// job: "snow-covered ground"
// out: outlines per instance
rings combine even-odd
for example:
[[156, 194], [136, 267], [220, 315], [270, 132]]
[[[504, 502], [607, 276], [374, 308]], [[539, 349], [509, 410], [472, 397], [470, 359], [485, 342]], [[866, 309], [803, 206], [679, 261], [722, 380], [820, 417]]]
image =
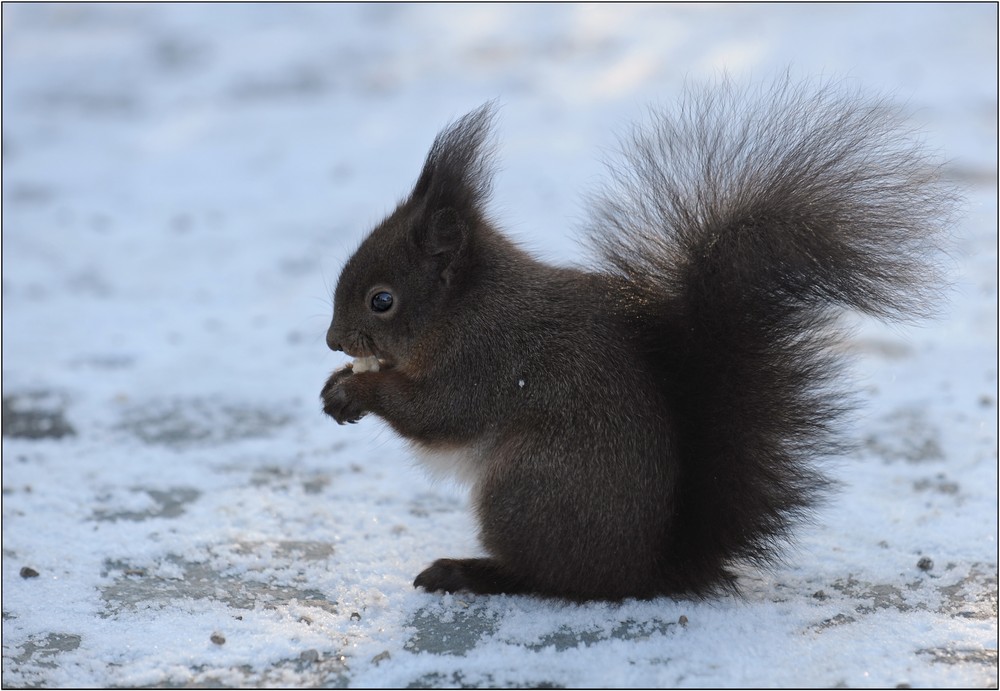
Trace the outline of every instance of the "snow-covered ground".
[[[266, 685], [432, 686], [989, 686], [997, 683], [997, 5], [197, 5], [3, 5], [3, 686]], [[844, 489], [799, 536], [783, 567], [743, 576], [746, 599], [577, 605], [526, 597], [439, 596], [413, 590], [412, 578], [434, 558], [478, 553], [463, 491], [428, 479], [390, 432], [374, 419], [343, 428], [321, 415], [318, 394], [328, 372], [344, 361], [323, 345], [339, 266], [368, 230], [411, 186], [431, 139], [446, 122], [491, 98], [501, 101], [501, 170], [493, 209], [514, 236], [548, 260], [582, 261], [574, 233], [616, 134], [651, 103], [672, 101], [686, 80], [769, 78], [788, 68], [801, 77], [837, 77], [905, 101], [967, 199], [948, 263], [953, 290], [939, 320], [916, 327], [859, 326], [854, 374], [866, 406], [850, 432], [862, 445], [832, 470]]]

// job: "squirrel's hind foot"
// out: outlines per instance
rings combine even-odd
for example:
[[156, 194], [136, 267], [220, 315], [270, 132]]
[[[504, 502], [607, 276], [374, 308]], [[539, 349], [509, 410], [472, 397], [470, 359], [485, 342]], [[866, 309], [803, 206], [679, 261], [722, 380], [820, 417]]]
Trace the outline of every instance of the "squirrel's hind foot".
[[468, 592], [482, 594], [512, 594], [526, 591], [519, 580], [511, 576], [496, 560], [481, 558], [473, 559], [439, 559], [417, 576], [414, 582], [414, 587], [422, 588], [430, 592]]

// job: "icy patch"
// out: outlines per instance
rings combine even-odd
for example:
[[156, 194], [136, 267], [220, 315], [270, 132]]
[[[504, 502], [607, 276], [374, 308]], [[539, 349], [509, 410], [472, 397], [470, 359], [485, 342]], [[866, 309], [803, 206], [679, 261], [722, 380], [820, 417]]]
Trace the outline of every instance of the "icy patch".
[[2, 399], [2, 432], [3, 436], [31, 439], [57, 439], [74, 435], [76, 430], [66, 421], [64, 410], [68, 402], [64, 396], [50, 391], [36, 390], [4, 395]]
[[290, 420], [288, 415], [273, 409], [240, 402], [230, 402], [201, 398], [155, 400], [128, 408], [123, 413], [119, 428], [130, 432], [147, 444], [174, 446], [188, 446], [196, 444], [219, 444], [242, 439], [266, 437], [287, 424]]

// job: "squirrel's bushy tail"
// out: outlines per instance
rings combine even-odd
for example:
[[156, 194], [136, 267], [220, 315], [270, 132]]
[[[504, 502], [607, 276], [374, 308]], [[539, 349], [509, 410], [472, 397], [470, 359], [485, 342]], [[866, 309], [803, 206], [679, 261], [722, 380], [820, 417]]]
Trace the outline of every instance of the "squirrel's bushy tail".
[[711, 91], [688, 93], [677, 112], [657, 115], [649, 126], [636, 128], [624, 147], [625, 164], [612, 169], [611, 183], [595, 201], [591, 235], [606, 270], [625, 279], [631, 291], [626, 308], [649, 357], [646, 366], [658, 376], [673, 408], [680, 473], [670, 543], [664, 551], [664, 575], [669, 591], [703, 593], [733, 581], [726, 566], [742, 560], [764, 565], [774, 559], [774, 548], [827, 485], [814, 461], [840, 449], [835, 423], [849, 400], [833, 385], [838, 361], [827, 346], [837, 307], [850, 307], [881, 318], [908, 318], [928, 312], [940, 284], [935, 266], [936, 236], [952, 205], [952, 195], [936, 181], [937, 171], [912, 133], [901, 128], [898, 112], [883, 100], [872, 100], [831, 85], [797, 86], [786, 80], [758, 91], [740, 90], [727, 83]]

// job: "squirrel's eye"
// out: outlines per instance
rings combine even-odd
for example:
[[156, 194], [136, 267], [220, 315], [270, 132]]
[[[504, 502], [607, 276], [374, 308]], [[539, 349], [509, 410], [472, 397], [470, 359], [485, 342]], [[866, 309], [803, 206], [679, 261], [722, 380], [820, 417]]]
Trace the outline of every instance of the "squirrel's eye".
[[372, 310], [376, 312], [385, 312], [391, 308], [393, 304], [393, 297], [391, 293], [383, 291], [377, 293], [372, 297], [371, 304]]

